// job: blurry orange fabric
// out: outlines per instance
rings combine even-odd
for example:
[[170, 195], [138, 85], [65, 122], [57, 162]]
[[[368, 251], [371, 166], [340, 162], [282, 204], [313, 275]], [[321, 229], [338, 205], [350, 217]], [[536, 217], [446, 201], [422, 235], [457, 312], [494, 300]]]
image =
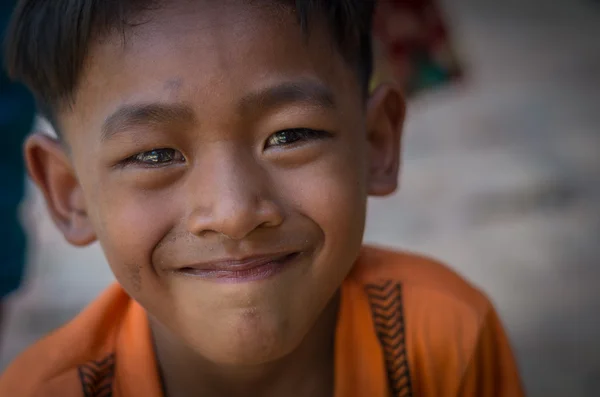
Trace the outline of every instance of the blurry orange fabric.
[[[335, 397], [446, 396], [519, 397], [524, 395], [510, 346], [495, 311], [485, 296], [443, 265], [426, 258], [374, 248], [364, 248], [359, 259], [341, 289], [341, 298], [335, 345]], [[160, 397], [162, 393], [146, 312], [117, 285], [113, 285], [73, 321], [36, 344], [18, 358], [0, 379], [0, 396], [23, 397], [86, 397], [90, 396], [135, 397]]]

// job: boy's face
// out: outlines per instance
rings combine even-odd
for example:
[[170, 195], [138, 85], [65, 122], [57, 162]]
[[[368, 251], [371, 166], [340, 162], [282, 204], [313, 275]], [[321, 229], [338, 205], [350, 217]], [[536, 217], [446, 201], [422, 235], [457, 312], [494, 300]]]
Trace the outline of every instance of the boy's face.
[[402, 102], [394, 90], [383, 87], [365, 107], [355, 70], [341, 57], [328, 33], [316, 20], [311, 26], [309, 40], [303, 34], [293, 13], [284, 8], [240, 5], [234, 2], [173, 2], [140, 18], [144, 22], [128, 31], [124, 42], [119, 32], [91, 46], [73, 107], [58, 117], [70, 154], [40, 135], [31, 139], [27, 147], [31, 173], [45, 192], [55, 220], [71, 243], [82, 245], [98, 238], [119, 283], [164, 327], [204, 357], [219, 363], [257, 363], [275, 360], [298, 346], [341, 284], [356, 259], [363, 235], [367, 193], [385, 194], [394, 190], [398, 163], [399, 136], [402, 122]]

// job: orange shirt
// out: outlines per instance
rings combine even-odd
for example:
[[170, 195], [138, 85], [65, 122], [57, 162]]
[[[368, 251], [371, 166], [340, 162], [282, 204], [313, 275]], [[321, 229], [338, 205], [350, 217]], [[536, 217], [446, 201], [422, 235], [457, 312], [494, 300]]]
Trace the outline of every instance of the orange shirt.
[[[519, 397], [524, 395], [514, 359], [508, 341], [495, 311], [485, 296], [443, 265], [422, 257], [367, 247], [362, 252], [354, 268], [341, 287], [341, 298], [335, 344], [335, 397], [431, 397], [436, 396]], [[146, 313], [118, 285], [114, 285], [70, 323], [36, 344], [18, 358], [0, 378], [0, 396], [23, 397], [161, 397], [161, 389]]]

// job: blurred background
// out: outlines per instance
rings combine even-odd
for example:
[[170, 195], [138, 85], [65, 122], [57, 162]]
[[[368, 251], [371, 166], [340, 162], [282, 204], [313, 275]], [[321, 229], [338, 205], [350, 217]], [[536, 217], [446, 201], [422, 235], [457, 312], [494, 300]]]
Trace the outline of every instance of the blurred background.
[[[465, 77], [460, 81], [412, 96], [408, 111], [401, 189], [394, 197], [370, 202], [366, 240], [380, 244], [418, 251], [440, 258], [488, 293], [497, 306], [510, 334], [529, 396], [542, 397], [600, 396], [600, 266], [600, 2], [592, 0], [446, 0], [442, 4]], [[68, 246], [51, 223], [38, 192], [30, 186], [22, 212], [31, 239], [25, 285], [9, 298], [0, 359], [0, 370], [26, 346], [72, 318], [113, 279], [98, 246], [80, 250]]]

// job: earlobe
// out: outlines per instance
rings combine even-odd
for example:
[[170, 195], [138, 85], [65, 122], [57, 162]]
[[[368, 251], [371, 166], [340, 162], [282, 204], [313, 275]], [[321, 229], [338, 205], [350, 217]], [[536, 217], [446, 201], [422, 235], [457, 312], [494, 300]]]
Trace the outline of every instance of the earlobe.
[[392, 85], [383, 84], [374, 91], [369, 100], [367, 120], [369, 151], [369, 178], [368, 182], [369, 194], [375, 196], [384, 196], [392, 193], [397, 189], [400, 160], [401, 141], [405, 114], [405, 103], [403, 97], [398, 89]]
[[50, 215], [59, 229], [71, 244], [79, 246], [87, 245], [95, 241], [96, 237], [88, 217], [83, 192], [64, 148], [59, 141], [41, 133], [37, 133], [30, 136], [27, 140], [24, 147], [26, 164], [30, 176], [44, 195]]

